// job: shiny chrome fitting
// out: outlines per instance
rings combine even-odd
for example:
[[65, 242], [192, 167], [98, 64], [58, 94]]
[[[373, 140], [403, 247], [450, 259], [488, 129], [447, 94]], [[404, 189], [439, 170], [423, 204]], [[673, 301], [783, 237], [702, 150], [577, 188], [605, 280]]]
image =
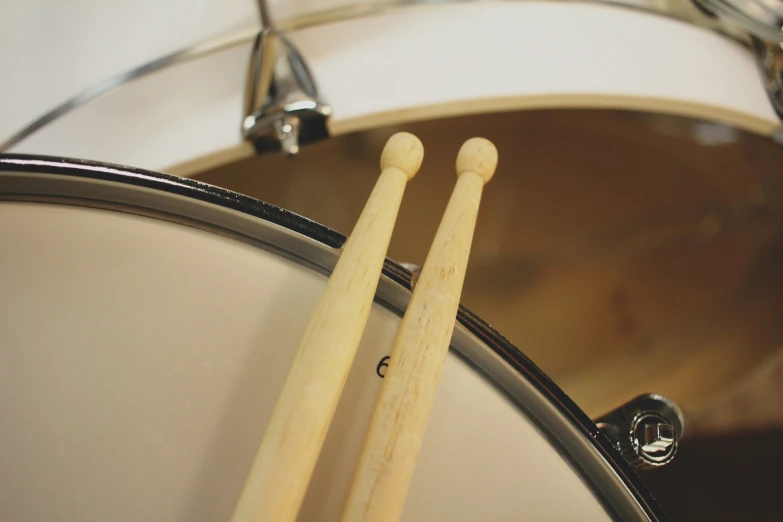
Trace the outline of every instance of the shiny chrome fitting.
[[650, 469], [666, 465], [673, 460], [678, 448], [678, 442], [684, 432], [684, 418], [679, 408], [671, 401], [659, 395], [647, 394], [635, 398], [596, 420], [596, 425], [609, 439], [623, 456], [637, 469]]
[[289, 156], [298, 154], [301, 145], [328, 138], [327, 120], [332, 110], [320, 99], [315, 82], [301, 55], [281, 31], [274, 29], [264, 29], [256, 36], [251, 56], [245, 100], [245, 115], [242, 125], [242, 132], [244, 139], [251, 141], [258, 153], [280, 151]]
[[783, 119], [783, 49], [780, 48], [782, 44], [767, 42], [754, 38], [752, 41], [753, 47], [769, 99], [778, 115]]
[[693, 0], [695, 4], [705, 9], [721, 19], [725, 24], [733, 26], [740, 30], [765, 41], [779, 43], [783, 42], [783, 32], [780, 28], [783, 24], [783, 5], [777, 0]]

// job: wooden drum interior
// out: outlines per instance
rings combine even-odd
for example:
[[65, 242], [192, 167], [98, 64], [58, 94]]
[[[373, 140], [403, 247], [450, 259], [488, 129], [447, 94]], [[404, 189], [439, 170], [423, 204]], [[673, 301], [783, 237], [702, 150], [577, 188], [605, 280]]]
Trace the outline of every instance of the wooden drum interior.
[[501, 153], [498, 174], [484, 195], [462, 303], [499, 330], [556, 381], [589, 414], [598, 415], [638, 393], [653, 391], [670, 397], [692, 414], [775, 351], [783, 338], [783, 325], [779, 320], [783, 304], [781, 220], [783, 151], [771, 140], [729, 127], [670, 116], [603, 110], [544, 110], [441, 119], [344, 135], [304, 148], [297, 158], [260, 155], [201, 173], [193, 177], [278, 205], [348, 235], [373, 185], [377, 158], [387, 136], [403, 129], [419, 135], [426, 147], [422, 170], [406, 192], [388, 256], [397, 261], [422, 265], [455, 176], [453, 162], [459, 143], [476, 134], [494, 141]]

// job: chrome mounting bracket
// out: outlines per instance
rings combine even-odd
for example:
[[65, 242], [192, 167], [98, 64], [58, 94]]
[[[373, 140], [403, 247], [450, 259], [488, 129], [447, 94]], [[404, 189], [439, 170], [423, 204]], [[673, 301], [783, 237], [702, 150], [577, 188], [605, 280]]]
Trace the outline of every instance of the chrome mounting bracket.
[[[783, 120], [783, 4], [778, 0], [692, 0], [696, 6], [720, 20], [724, 26], [745, 34], [745, 40], [755, 55], [769, 100], [778, 116]], [[774, 137], [778, 142], [781, 138], [781, 130], [778, 130]]]
[[331, 108], [321, 100], [314, 80], [302, 57], [291, 41], [279, 29], [262, 29], [256, 37], [252, 50], [245, 94], [245, 114], [242, 125], [242, 135], [245, 140], [252, 142], [257, 153], [281, 152], [290, 157], [299, 153], [299, 146], [329, 138], [327, 121], [331, 113]]

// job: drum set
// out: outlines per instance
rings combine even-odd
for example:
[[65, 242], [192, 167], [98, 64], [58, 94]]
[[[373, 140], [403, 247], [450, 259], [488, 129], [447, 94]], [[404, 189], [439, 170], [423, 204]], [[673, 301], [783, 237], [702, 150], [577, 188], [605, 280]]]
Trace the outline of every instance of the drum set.
[[[2, 63], [9, 95], [0, 123], [0, 438], [0, 520], [185, 521], [668, 520], [637, 472], [672, 462], [688, 422], [691, 431], [749, 375], [780, 357], [783, 247], [783, 124], [783, 8], [761, 0], [696, 0], [591, 2], [374, 0], [149, 2], [107, 5], [91, 0], [56, 7], [38, 0], [13, 6], [0, 27], [8, 46], [28, 50]], [[29, 56], [41, 57], [46, 66], [30, 71]], [[43, 39], [28, 31], [32, 22], [51, 36]], [[423, 161], [399, 160], [423, 147]]]

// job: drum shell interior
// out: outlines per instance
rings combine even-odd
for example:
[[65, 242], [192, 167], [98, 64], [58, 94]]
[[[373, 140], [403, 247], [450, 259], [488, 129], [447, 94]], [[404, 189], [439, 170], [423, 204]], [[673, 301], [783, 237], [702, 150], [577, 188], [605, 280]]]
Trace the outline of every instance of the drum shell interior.
[[596, 110], [563, 110], [496, 114], [446, 119], [356, 133], [306, 147], [296, 159], [262, 155], [198, 174], [195, 178], [269, 201], [348, 234], [378, 173], [377, 158], [386, 138], [394, 131], [409, 130], [422, 138], [426, 152], [422, 170], [406, 191], [389, 254], [395, 261], [422, 264], [454, 181], [454, 156], [463, 140], [477, 134], [493, 140], [501, 151], [498, 173], [485, 190], [463, 296], [465, 304], [520, 346], [591, 415], [598, 415], [638, 393], [653, 391], [667, 395], [693, 414], [775, 351], [783, 337], [783, 330], [774, 318], [780, 314], [780, 216], [783, 186], [779, 172], [783, 157], [780, 147], [768, 139], [721, 125], [655, 114]]

